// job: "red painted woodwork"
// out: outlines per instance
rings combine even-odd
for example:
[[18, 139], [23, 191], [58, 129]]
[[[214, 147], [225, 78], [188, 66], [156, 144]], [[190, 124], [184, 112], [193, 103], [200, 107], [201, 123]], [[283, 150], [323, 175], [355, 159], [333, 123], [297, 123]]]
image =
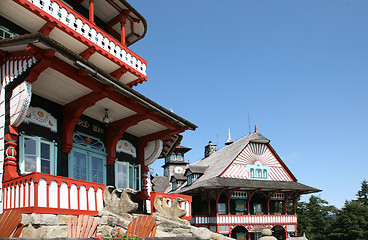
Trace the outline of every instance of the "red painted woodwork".
[[48, 22], [37, 32], [40, 32], [46, 35], [46, 36], [50, 36], [49, 35], [51, 32], [56, 26], [56, 24], [52, 22]]
[[[23, 175], [17, 178], [3, 182], [3, 202], [4, 210], [9, 209], [16, 209], [23, 213], [42, 213], [59, 214], [82, 215], [90, 215], [94, 216], [98, 214], [98, 205], [103, 206], [103, 193], [105, 185], [104, 184], [91, 182], [59, 176], [52, 175], [38, 172], [35, 172]], [[47, 182], [46, 207], [39, 206], [39, 195], [40, 193], [38, 184], [42, 178]], [[56, 182], [58, 187], [57, 207], [50, 207], [50, 200], [49, 190], [51, 182]], [[61, 208], [61, 192], [60, 188], [63, 183], [67, 184], [68, 192], [67, 196], [68, 200], [68, 208]], [[71, 208], [71, 185], [76, 185], [78, 197], [78, 206], [75, 210]], [[80, 189], [83, 185], [86, 189], [87, 197], [87, 210], [82, 210], [80, 204]], [[90, 188], [94, 188], [94, 205], [92, 210], [88, 201], [92, 201], [88, 197], [88, 191]], [[100, 195], [99, 197], [96, 190], [100, 189]], [[98, 203], [98, 199], [102, 201]]]
[[[23, 228], [23, 224], [21, 224], [22, 217], [19, 211], [15, 210], [8, 210], [1, 214], [0, 215], [0, 238], [11, 238], [9, 237], [15, 238], [19, 237], [20, 233]], [[19, 232], [18, 229], [22, 229]]]
[[92, 22], [94, 22], [94, 0], [89, 0], [89, 20]]
[[[84, 44], [88, 47], [94, 46], [99, 53], [115, 63], [122, 67], [126, 67], [129, 71], [140, 79], [147, 80], [147, 76], [144, 75], [138, 71], [114, 56], [99, 46], [70, 28], [60, 21], [52, 16], [40, 10], [35, 6], [31, 4], [26, 0], [14, 0], [14, 1], [27, 9], [40, 17], [46, 21], [56, 23], [58, 28], [59, 28], [66, 33]], [[132, 51], [126, 47], [126, 45], [120, 43], [115, 39], [104, 31], [88, 20], [83, 16], [71, 8], [63, 2], [59, 0], [54, 0], [60, 6], [68, 11], [73, 13], [77, 18], [81, 19], [83, 23], [87, 24], [90, 28], [94, 28], [98, 32], [104, 33], [104, 35], [108, 38], [110, 42], [114, 42], [115, 45], [120, 47], [133, 56], [138, 60], [139, 60], [147, 66], [147, 61], [142, 58]]]
[[140, 216], [134, 219], [128, 224], [127, 233], [126, 231], [127, 236], [131, 236], [133, 235], [140, 238], [147, 237], [154, 238], [156, 234], [156, 231], [157, 227], [154, 218], [151, 216], [146, 216]]
[[91, 46], [93, 47], [90, 47], [85, 50], [81, 53], [79, 55], [84, 58], [84, 59], [89, 60], [89, 59], [96, 51], [95, 47]]
[[108, 96], [109, 92], [113, 90], [106, 89], [108, 90], [106, 91], [93, 92], [74, 100], [74, 101], [63, 106], [63, 150], [65, 153], [69, 153], [71, 151], [73, 143], [73, 136], [74, 128], [76, 124], [80, 119], [79, 119], [83, 112], [88, 108], [94, 105], [99, 101], [104, 98]]
[[178, 134], [185, 131], [187, 129], [183, 128], [180, 128], [182, 129], [170, 130], [171, 129], [161, 131], [144, 136], [140, 137], [140, 141], [146, 142], [147, 143], [151, 141], [157, 140], [158, 139], [165, 140], [169, 138], [172, 135]]
[[126, 129], [139, 123], [139, 122], [144, 120], [148, 118], [148, 116], [146, 115], [141, 115], [137, 114], [117, 121], [109, 124], [107, 127], [106, 132], [107, 139], [106, 146], [108, 156], [107, 157], [107, 164], [112, 164], [115, 162], [116, 154], [116, 145], [118, 141], [122, 136]]
[[140, 139], [138, 141], [138, 159], [139, 163], [141, 166], [141, 181], [142, 183], [141, 190], [139, 198], [141, 200], [147, 200], [149, 199], [148, 186], [148, 175], [149, 169], [145, 164], [145, 149], [148, 143], [147, 141], [142, 141], [144, 140]]
[[110, 75], [118, 80], [122, 77], [122, 75], [126, 73], [127, 71], [127, 69], [122, 67], [123, 68], [120, 68], [110, 73]]
[[17, 171], [17, 153], [15, 149], [17, 145], [18, 136], [18, 132], [16, 128], [12, 126], [8, 126], [9, 130], [9, 133], [5, 134], [5, 149], [4, 167], [4, 171], [3, 180], [5, 181], [13, 179], [19, 177], [19, 175]]

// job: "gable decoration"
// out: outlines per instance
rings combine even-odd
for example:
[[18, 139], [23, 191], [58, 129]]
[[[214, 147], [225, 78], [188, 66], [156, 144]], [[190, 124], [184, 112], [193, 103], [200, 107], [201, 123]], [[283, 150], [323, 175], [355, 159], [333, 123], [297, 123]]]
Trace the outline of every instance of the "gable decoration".
[[28, 110], [27, 114], [23, 122], [28, 123], [34, 123], [34, 124], [48, 128], [53, 132], [57, 132], [57, 120], [49, 113], [43, 109], [38, 107], [30, 107]]
[[132, 157], [136, 158], [137, 156], [136, 149], [129, 141], [125, 140], [119, 140], [116, 146], [116, 152], [122, 152], [132, 156]]

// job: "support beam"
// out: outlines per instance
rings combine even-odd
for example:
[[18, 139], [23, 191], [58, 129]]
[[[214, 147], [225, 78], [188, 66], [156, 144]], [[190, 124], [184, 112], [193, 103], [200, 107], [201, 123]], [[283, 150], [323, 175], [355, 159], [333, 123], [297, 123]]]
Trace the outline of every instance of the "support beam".
[[178, 129], [176, 130], [165, 130], [150, 134], [149, 134], [145, 136], [140, 137], [140, 140], [148, 143], [149, 142], [160, 139], [162, 140], [166, 140], [167, 139], [172, 135], [178, 134], [185, 131], [185, 129]]
[[63, 144], [62, 148], [63, 152], [68, 153], [71, 151], [73, 143], [73, 134], [76, 123], [80, 120], [80, 117], [85, 110], [90, 107], [94, 105], [103, 98], [107, 97], [110, 91], [106, 89], [106, 91], [93, 92], [79, 98], [63, 106]]
[[135, 125], [144, 120], [148, 118], [148, 116], [146, 115], [141, 115], [137, 114], [132, 116], [119, 120], [108, 125], [106, 131], [107, 131], [106, 136], [107, 140], [106, 145], [108, 157], [107, 155], [107, 164], [111, 165], [115, 162], [116, 154], [116, 147], [117, 143], [122, 136], [125, 131], [130, 127]]
[[56, 23], [51, 22], [47, 22], [44, 26], [39, 29], [38, 32], [45, 34], [46, 36], [50, 36], [49, 35], [54, 28], [56, 27]]
[[89, 60], [89, 59], [96, 51], [95, 47], [92, 46], [88, 48], [79, 54], [82, 57], [87, 60]]
[[37, 47], [31, 44], [27, 46], [26, 50], [29, 54], [33, 55], [36, 59], [40, 61], [31, 71], [27, 78], [24, 80], [30, 83], [31, 83], [35, 82], [38, 78], [41, 73], [51, 66], [51, 63], [50, 58], [51, 58], [55, 55], [55, 51], [48, 49], [44, 50]]
[[120, 68], [110, 73], [110, 75], [118, 80], [122, 77], [123, 74], [127, 73], [127, 69], [123, 67], [121, 68]]

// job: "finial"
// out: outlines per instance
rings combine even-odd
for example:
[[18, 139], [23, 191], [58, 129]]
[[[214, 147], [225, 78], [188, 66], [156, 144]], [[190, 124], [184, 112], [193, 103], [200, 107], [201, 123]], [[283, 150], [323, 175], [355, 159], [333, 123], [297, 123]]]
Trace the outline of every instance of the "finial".
[[229, 145], [233, 143], [233, 140], [231, 139], [230, 128], [228, 130], [228, 138], [226, 142], [225, 141], [225, 145]]
[[257, 125], [255, 125], [255, 133], [258, 132], [257, 127]]

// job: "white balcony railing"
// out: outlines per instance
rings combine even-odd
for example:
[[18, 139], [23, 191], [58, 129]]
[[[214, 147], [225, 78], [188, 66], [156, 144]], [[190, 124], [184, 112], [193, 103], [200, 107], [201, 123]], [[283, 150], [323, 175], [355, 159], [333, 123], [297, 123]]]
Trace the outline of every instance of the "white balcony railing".
[[[116, 60], [121, 61], [140, 73], [146, 77], [146, 72], [147, 62], [125, 46], [111, 36], [74, 10], [60, 0], [16, 0], [18, 3], [29, 6], [37, 7], [39, 13], [41, 11], [61, 22], [64, 26], [58, 26], [67, 32], [75, 32], [84, 37], [84, 41], [90, 41], [111, 55]], [[68, 29], [63, 29], [65, 25]]]
[[194, 224], [198, 225], [205, 224], [297, 224], [297, 215], [244, 215], [240, 216], [236, 215], [221, 215], [212, 217], [204, 216], [198, 216], [194, 217], [195, 221]]
[[34, 172], [9, 181], [3, 182], [3, 209], [17, 209], [23, 213], [45, 213], [81, 215], [79, 214], [96, 215], [103, 207], [103, 196], [104, 184], [90, 182], [47, 174]]

